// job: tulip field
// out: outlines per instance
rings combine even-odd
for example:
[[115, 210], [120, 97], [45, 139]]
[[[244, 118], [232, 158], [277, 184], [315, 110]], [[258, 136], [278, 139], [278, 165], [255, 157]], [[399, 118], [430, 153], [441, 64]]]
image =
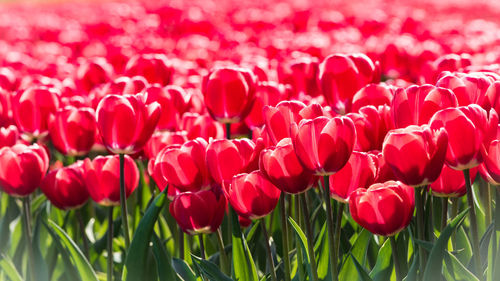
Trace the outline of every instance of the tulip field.
[[184, 0], [28, 1], [0, 1], [0, 281], [114, 281], [355, 281], [500, 281], [500, 2], [494, 0], [388, 1], [378, 0], [279, 0]]

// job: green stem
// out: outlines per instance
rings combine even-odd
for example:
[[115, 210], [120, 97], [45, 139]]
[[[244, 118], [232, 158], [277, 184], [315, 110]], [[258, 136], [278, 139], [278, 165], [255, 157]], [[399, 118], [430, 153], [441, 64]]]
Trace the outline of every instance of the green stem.
[[328, 232], [329, 250], [330, 260], [330, 264], [332, 271], [332, 280], [338, 280], [337, 256], [335, 252], [335, 236], [333, 220], [331, 202], [330, 193], [329, 180], [329, 176], [324, 176], [324, 190], [323, 194], [326, 207], [326, 219]]
[[467, 200], [469, 207], [470, 227], [472, 242], [472, 246], [474, 262], [474, 266], [476, 275], [482, 279], [481, 261], [480, 259], [478, 231], [475, 207], [470, 179], [469, 169], [463, 170], [465, 182], [467, 193]]
[[179, 227], [178, 226], [179, 232], [179, 258], [183, 260], [184, 260], [185, 251], [184, 242], [184, 234], [183, 230]]
[[314, 247], [314, 234], [312, 229], [309, 211], [309, 201], [307, 196], [307, 192], [299, 195], [301, 200], [302, 211], [306, 228], [306, 232], [308, 245], [309, 255], [310, 256], [311, 268], [313, 276], [312, 276], [314, 281], [318, 280], [317, 267], [315, 258]]
[[261, 219], [261, 224], [264, 236], [266, 249], [269, 264], [271, 273], [271, 278], [273, 281], [277, 281], [277, 280], [274, 263], [272, 254], [271, 249], [269, 243], [269, 236], [266, 227], [264, 218]]
[[199, 242], [200, 252], [201, 258], [205, 260], [206, 258], [205, 248], [204, 245], [203, 234], [199, 234], [198, 236]]
[[426, 192], [427, 188], [425, 185], [424, 190], [425, 193], [427, 198], [426, 203], [428, 200], [429, 204], [429, 223], [428, 221], [429, 226], [428, 233], [429, 237], [429, 241], [433, 242], [435, 237], [434, 236], [434, 210], [433, 201], [434, 199], [431, 193], [430, 192]]
[[30, 200], [29, 195], [22, 198], [23, 212], [24, 231], [28, 250], [28, 267], [26, 275], [29, 273], [29, 280], [35, 280], [35, 276], [34, 257], [32, 242], [31, 216], [30, 205]]
[[229, 139], [227, 140], [231, 139], [231, 123], [225, 123], [226, 135], [226, 139]]
[[283, 254], [282, 256], [284, 264], [284, 271], [285, 281], [289, 281], [291, 280], [290, 275], [291, 269], [290, 265], [288, 241], [288, 226], [286, 210], [285, 197], [285, 195], [282, 191], [281, 196], [280, 209], [282, 233], [283, 237], [282, 241], [283, 247]]
[[442, 208], [441, 217], [441, 227], [440, 231], [443, 231], [447, 224], [448, 204], [448, 197], [442, 197], [441, 199], [442, 203], [441, 210]]
[[[298, 198], [298, 196], [292, 196], [291, 199], [295, 207], [294, 214], [295, 221], [298, 223], [301, 228], [303, 228], [302, 220], [302, 216], [300, 210], [300, 202]], [[297, 239], [294, 241], [296, 242], [296, 246], [295, 247], [297, 251], [297, 264], [299, 265], [303, 265], [303, 255], [301, 246], [299, 245], [300, 241]], [[298, 266], [298, 271], [299, 281], [305, 281], [306, 277], [303, 266]]]
[[389, 238], [392, 250], [392, 253], [393, 259], [396, 275], [396, 279], [397, 281], [401, 281], [402, 280], [402, 276], [400, 268], [397, 246], [396, 241], [394, 236], [390, 236]]
[[221, 228], [219, 227], [217, 230], [217, 239], [219, 247], [220, 255], [220, 266], [223, 273], [227, 275], [231, 275], [230, 274], [228, 259], [225, 249], [223, 239]]
[[124, 154], [119, 154], [120, 164], [120, 196], [121, 212], [123, 228], [124, 236], [125, 240], [126, 250], [129, 248], [130, 244], [129, 230], [128, 219], [127, 205], [126, 200], [125, 185], [124, 164], [125, 159], [124, 158]]
[[[456, 217], [458, 213], [459, 202], [459, 198], [455, 197], [452, 197], [451, 199], [452, 207], [450, 217], [450, 219], [452, 219]], [[453, 249], [454, 251], [458, 250], [457, 244], [456, 241], [456, 231], [454, 231], [451, 237]]]
[[109, 207], [108, 212], [108, 227], [107, 248], [107, 279], [108, 281], [112, 281], [113, 279], [113, 227], [113, 207]]
[[343, 211], [346, 203], [338, 202], [338, 206], [336, 219], [335, 228], [335, 245], [334, 243], [335, 248], [334, 251], [335, 257], [334, 261], [337, 266], [338, 262], [340, 251], [340, 243], [341, 229], [342, 225]]
[[490, 225], [492, 221], [492, 210], [491, 203], [492, 199], [491, 190], [491, 185], [488, 183], [486, 183], [485, 193], [485, 203], [484, 201], [485, 207], [485, 222], [486, 226]]
[[[419, 187], [421, 188], [415, 188], [415, 202], [417, 211], [416, 215], [417, 223], [417, 233], [418, 239], [426, 241], [425, 240], [424, 221], [423, 219], [424, 213], [423, 198], [422, 193], [425, 192], [424, 188]], [[422, 245], [419, 245], [419, 257], [421, 273], [424, 272], [424, 271], [426, 264], [426, 254], [425, 250]]]
[[75, 210], [75, 211], [79, 225], [80, 230], [82, 238], [84, 250], [84, 253], [87, 259], [89, 259], [89, 247], [87, 237], [85, 231], [85, 226], [83, 218], [81, 211], [81, 209], [80, 209]]

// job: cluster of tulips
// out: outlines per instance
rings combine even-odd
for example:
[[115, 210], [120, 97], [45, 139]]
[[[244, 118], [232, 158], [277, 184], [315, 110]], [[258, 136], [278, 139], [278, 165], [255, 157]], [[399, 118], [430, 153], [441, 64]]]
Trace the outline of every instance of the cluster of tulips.
[[[499, 40], [472, 27], [462, 33], [450, 22], [424, 23], [433, 13], [402, 17], [397, 12], [417, 6], [394, 6], [395, 13], [349, 16], [359, 5], [354, 2], [334, 9], [328, 1], [306, 9], [297, 1], [284, 2], [270, 10], [263, 9], [259, 1], [243, 1], [239, 7], [232, 7], [231, 1], [171, 2], [153, 4], [140, 2], [51, 4], [30, 6], [10, 4], [0, 8], [0, 48], [5, 55], [0, 60], [0, 280], [238, 280], [243, 281], [276, 280], [500, 280], [500, 207], [500, 121], [500, 58], [493, 44]], [[493, 22], [471, 20], [462, 12], [463, 19], [485, 28], [497, 28]], [[454, 9], [474, 15], [478, 11], [465, 5]]]

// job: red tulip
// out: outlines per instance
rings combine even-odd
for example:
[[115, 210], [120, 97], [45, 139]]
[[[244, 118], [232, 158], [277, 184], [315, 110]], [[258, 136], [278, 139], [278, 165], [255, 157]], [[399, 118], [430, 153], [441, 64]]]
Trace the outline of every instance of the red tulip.
[[240, 216], [238, 216], [238, 220], [240, 225], [240, 227], [245, 228], [249, 227], [251, 225], [252, 221], [253, 220]]
[[353, 97], [352, 102], [352, 112], [358, 112], [359, 109], [365, 106], [371, 105], [377, 107], [381, 105], [390, 105], [393, 98], [394, 92], [394, 88], [384, 83], [378, 84], [369, 84], [360, 89]]
[[34, 137], [40, 137], [46, 134], [48, 130], [48, 125], [49, 117], [56, 112], [60, 104], [60, 93], [56, 89], [41, 86], [29, 88], [22, 92], [17, 94], [13, 101], [13, 112], [14, 118], [19, 129], [20, 130]]
[[249, 70], [228, 67], [215, 69], [205, 79], [203, 83], [203, 92], [206, 107], [211, 116], [216, 120], [222, 123], [237, 123], [244, 119], [250, 111], [254, 103], [255, 87], [256, 80], [254, 75]]
[[314, 176], [312, 172], [303, 168], [296, 155], [290, 138], [284, 138], [275, 147], [263, 150], [260, 155], [260, 160], [259, 164], [260, 170], [272, 183], [282, 191], [293, 194], [301, 193], [312, 187], [317, 181], [317, 177]]
[[275, 186], [263, 175], [261, 171], [254, 171], [248, 174], [246, 173], [235, 175], [232, 179], [230, 185], [224, 185], [224, 191], [229, 202], [238, 215], [253, 220], [264, 217], [273, 211], [278, 202], [281, 191]]
[[246, 172], [250, 172], [254, 170], [258, 169], [258, 159], [263, 147], [263, 143], [259, 141], [256, 145], [252, 140], [246, 139], [239, 139], [229, 140], [223, 139], [211, 142], [206, 149], [206, 154], [207, 166], [214, 181], [220, 185], [232, 179], [234, 175]]
[[355, 127], [351, 119], [344, 117], [337, 117], [330, 119], [326, 117], [318, 117], [314, 119], [307, 119], [303, 120], [297, 125], [292, 125], [292, 140], [294, 148], [298, 158], [304, 167], [312, 171], [317, 175], [329, 175], [333, 174], [342, 168], [347, 162], [353, 150], [356, 137]]
[[210, 138], [219, 139], [224, 139], [225, 134], [224, 126], [220, 123], [212, 119], [208, 114], [200, 115], [196, 113], [192, 113], [186, 112], [182, 117], [180, 129], [181, 129], [187, 132], [187, 139], [195, 139], [199, 137], [204, 138], [207, 142]]
[[5, 127], [10, 125], [15, 124], [13, 117], [12, 104], [13, 94], [12, 94], [1, 88], [0, 89], [0, 126]]
[[406, 128], [393, 130], [389, 132], [385, 139], [382, 152], [386, 162], [392, 169], [397, 179], [408, 185], [416, 187], [430, 184], [438, 178], [444, 163], [447, 149], [448, 136], [445, 130], [441, 129], [434, 131], [431, 130], [427, 124], [422, 126], [410, 126]]
[[182, 230], [187, 233], [192, 235], [199, 234], [205, 234], [215, 232], [221, 224], [224, 216], [227, 204], [225, 196], [219, 191], [212, 189], [194, 192], [184, 192], [176, 196], [170, 205], [170, 212]]
[[490, 85], [485, 94], [485, 97], [482, 104], [480, 104], [484, 109], [488, 111], [493, 108], [497, 113], [500, 112], [500, 81], [496, 81]]
[[453, 92], [448, 89], [436, 87], [431, 85], [426, 85], [418, 86], [414, 85], [406, 89], [401, 88], [396, 91], [394, 97], [391, 107], [391, 111], [396, 128], [404, 128], [411, 125], [419, 125], [427, 124], [433, 115], [438, 111], [445, 108], [458, 106], [457, 98], [455, 96]]
[[164, 88], [157, 85], [153, 85], [146, 88], [144, 92], [147, 97], [146, 102], [148, 104], [155, 102], [159, 103], [162, 109], [160, 118], [158, 122], [157, 129], [162, 130], [176, 130], [179, 126], [180, 118], [187, 108], [184, 98], [186, 95], [185, 91], [181, 88], [177, 86], [170, 85]]
[[498, 116], [494, 110], [490, 111], [489, 118], [487, 112], [476, 104], [455, 108], [450, 108], [439, 111], [433, 116], [430, 122], [431, 129], [435, 130], [444, 127], [448, 134], [448, 148], [446, 156], [446, 164], [452, 168], [458, 170], [462, 170], [474, 167], [483, 162], [483, 157], [486, 153], [486, 150], [492, 138], [496, 133], [496, 129], [498, 122]]
[[457, 98], [459, 106], [466, 106], [470, 104], [482, 104], [485, 97], [486, 92], [493, 80], [492, 78], [482, 73], [471, 73], [467, 74], [459, 73], [453, 74], [449, 72], [443, 72], [439, 80], [437, 81], [436, 86], [440, 87], [447, 88], [453, 91]]
[[131, 58], [128, 62], [125, 68], [125, 73], [129, 76], [133, 76], [137, 75], [145, 77], [149, 83], [158, 83], [165, 86], [171, 83], [174, 70], [173, 66], [171, 64], [168, 60], [165, 55], [161, 54], [144, 54], [140, 55], [137, 55]]
[[[442, 170], [440, 175], [437, 180], [432, 183], [430, 187], [434, 196], [445, 197], [460, 197], [466, 194], [466, 189], [464, 176], [462, 171], [456, 170], [449, 167], [445, 165]], [[470, 170], [470, 182], [474, 182], [478, 169], [474, 168]]]
[[19, 132], [16, 126], [12, 125], [11, 125], [7, 127], [1, 127], [0, 130], [0, 149], [1, 147], [10, 146], [14, 146], [17, 142], [19, 138]]
[[367, 189], [359, 189], [353, 192], [349, 199], [350, 212], [352, 217], [357, 223], [371, 232], [378, 235], [390, 236], [394, 235], [407, 227], [411, 220], [413, 215], [415, 206], [414, 189], [400, 182], [390, 181], [383, 183], [378, 183], [374, 184]]
[[82, 166], [83, 162], [80, 161], [69, 166], [56, 169], [49, 172], [45, 177], [41, 183], [40, 188], [52, 204], [58, 208], [65, 210], [78, 208], [85, 204], [89, 198], [89, 194], [86, 187], [83, 175], [83, 170]]
[[[99, 204], [106, 206], [116, 206], [120, 204], [120, 162], [118, 154], [113, 156], [98, 156], [92, 160], [85, 158], [83, 166], [85, 183], [91, 198]], [[124, 167], [125, 189], [126, 199], [133, 192], [138, 185], [139, 181], [139, 171], [133, 159], [127, 155], [125, 155]]]
[[66, 155], [77, 156], [83, 155], [89, 152], [94, 144], [97, 132], [97, 127], [94, 110], [90, 108], [77, 108], [70, 106], [58, 110], [54, 116], [49, 120], [49, 131], [52, 142], [55, 148], [60, 152]]
[[148, 86], [148, 82], [141, 76], [135, 76], [133, 77], [120, 77], [110, 82], [103, 85], [98, 86], [93, 89], [89, 95], [91, 102], [93, 108], [96, 109], [99, 103], [105, 96], [113, 94], [114, 95], [134, 95], [141, 92]]
[[313, 96], [317, 96], [319, 93], [318, 85], [316, 79], [319, 69], [319, 63], [317, 57], [303, 56], [304, 57], [295, 58], [288, 62], [283, 63], [279, 65], [278, 72], [279, 81], [282, 83], [291, 85], [293, 95], [296, 97], [303, 93]]
[[339, 113], [343, 114], [351, 111], [352, 99], [356, 92], [368, 83], [377, 82], [377, 71], [374, 63], [366, 56], [362, 54], [343, 55], [337, 54], [328, 56], [320, 65], [319, 72], [319, 81], [322, 92], [328, 104], [334, 108]]
[[486, 153], [484, 159], [484, 163], [479, 166], [479, 171], [482, 177], [486, 180], [492, 184], [496, 185], [500, 185], [500, 125], [497, 125], [497, 130], [495, 135], [493, 139], [489, 144], [486, 149]]
[[375, 158], [377, 162], [377, 174], [376, 178], [374, 182], [377, 183], [383, 183], [387, 181], [395, 181], [397, 180], [392, 169], [391, 168], [387, 163], [384, 158], [382, 152], [377, 151], [373, 151], [369, 153]]
[[186, 142], [182, 145], [172, 145], [164, 148], [158, 155], [155, 162], [155, 166], [158, 165], [161, 173], [167, 182], [173, 185], [182, 191], [195, 191], [209, 189], [212, 185], [212, 179], [210, 176], [206, 161], [206, 157], [205, 154], [208, 143], [202, 138], [198, 138]]
[[0, 186], [4, 192], [12, 196], [24, 197], [30, 194], [38, 188], [49, 166], [49, 157], [45, 148], [41, 147], [36, 144], [29, 146], [22, 144], [17, 144], [11, 147], [4, 147], [0, 149], [0, 179]]
[[330, 185], [330, 196], [336, 200], [344, 203], [348, 202], [350, 194], [358, 188], [367, 188], [374, 183], [377, 175], [377, 165], [375, 156], [367, 153], [354, 151], [345, 166], [336, 173], [329, 177]]
[[358, 113], [350, 113], [346, 116], [353, 121], [356, 129], [356, 134], [357, 136], [354, 150], [367, 152], [373, 150], [381, 150], [387, 132], [394, 128], [389, 105], [384, 105], [377, 108], [373, 106], [366, 106], [361, 108]]
[[150, 159], [155, 157], [164, 147], [174, 144], [182, 144], [188, 140], [186, 136], [186, 132], [184, 131], [173, 132], [167, 131], [161, 131], [159, 132], [155, 132], [148, 141], [144, 147], [144, 151], [146, 158]]
[[76, 71], [75, 78], [76, 82], [80, 89], [87, 93], [91, 91], [95, 86], [108, 82], [113, 73], [113, 67], [103, 58], [99, 58], [87, 61], [86, 61], [79, 66]]
[[97, 108], [97, 123], [103, 142], [107, 149], [114, 153], [132, 154], [141, 150], [153, 133], [160, 117], [161, 111], [160, 105], [157, 103], [146, 104], [144, 95], [139, 94], [137, 95], [127, 95], [123, 96], [115, 95], [109, 95], [102, 99]]
[[274, 106], [285, 97], [286, 93], [286, 88], [284, 85], [271, 82], [263, 82], [257, 84], [256, 88], [255, 97], [255, 101], [253, 106], [250, 112], [246, 118], [245, 117], [245, 122], [251, 129], [262, 126], [265, 122], [263, 113], [262, 112], [262, 108], [265, 106]]

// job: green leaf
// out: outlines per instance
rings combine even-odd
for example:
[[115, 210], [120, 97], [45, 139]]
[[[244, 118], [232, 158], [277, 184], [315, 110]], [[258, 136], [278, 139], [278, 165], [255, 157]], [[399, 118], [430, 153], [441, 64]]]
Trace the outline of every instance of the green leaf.
[[171, 261], [172, 259], [169, 254], [164, 244], [160, 241], [159, 237], [154, 233], [152, 239], [153, 245], [152, 249], [157, 264], [158, 276], [160, 281], [169, 281], [176, 280], [176, 275], [174, 269], [172, 268]]
[[146, 275], [148, 250], [149, 250], [151, 238], [154, 232], [154, 226], [165, 203], [166, 199], [166, 190], [169, 188], [165, 188], [163, 192], [159, 196], [155, 198], [153, 202], [146, 211], [145, 215], [141, 219], [134, 235], [128, 251], [123, 272], [123, 280], [139, 280]]
[[454, 218], [449, 224], [441, 233], [439, 237], [435, 243], [431, 251], [426, 267], [423, 278], [423, 280], [431, 280], [440, 276], [441, 276], [441, 272], [443, 263], [444, 253], [447, 248], [448, 241], [454, 230], [463, 222], [468, 210], [468, 208]]
[[200, 258], [192, 254], [191, 254], [193, 262], [208, 279], [212, 281], [234, 281], [234, 280], [224, 274], [219, 270], [218, 266], [211, 262]]
[[232, 268], [233, 274], [233, 278], [236, 280], [255, 281], [259, 280], [255, 264], [252, 257], [244, 236], [241, 231], [237, 216], [234, 210], [231, 209], [232, 227], [232, 254], [233, 264]]
[[390, 280], [393, 269], [392, 251], [389, 238], [387, 239], [382, 246], [379, 251], [377, 257], [377, 261], [374, 267], [370, 273], [370, 277], [375, 281], [381, 281]]
[[32, 246], [33, 244], [34, 263], [37, 281], [42, 281], [49, 280], [48, 269], [47, 265], [41, 252], [40, 245], [40, 236], [43, 214], [39, 214], [37, 218], [34, 229], [33, 236], [33, 241]]
[[358, 235], [350, 251], [351, 255], [348, 256], [340, 271], [339, 280], [356, 280], [358, 277], [358, 271], [352, 257], [354, 257], [364, 265], [366, 261], [366, 257], [369, 244], [373, 236], [370, 232], [365, 229], [363, 229]]
[[176, 258], [172, 258], [172, 266], [176, 272], [178, 277], [183, 281], [197, 281], [196, 275], [195, 275], [193, 271], [185, 261], [181, 259]]
[[372, 280], [366, 271], [363, 267], [358, 261], [351, 253], [350, 257], [351, 257], [354, 263], [356, 269], [359, 275], [359, 280], [366, 281], [372, 281]]
[[413, 257], [413, 261], [408, 272], [407, 276], [402, 280], [407, 281], [417, 281], [418, 277], [418, 272], [417, 272], [419, 265], [418, 267], [419, 261], [419, 252], [417, 251], [415, 251]]
[[479, 279], [472, 274], [457, 258], [457, 257], [445, 250], [444, 261], [445, 259], [445, 266], [444, 275], [447, 280], [453, 281], [457, 280], [470, 281], [479, 281]]
[[23, 279], [20, 274], [17, 270], [11, 259], [7, 256], [3, 254], [0, 254], [0, 267], [2, 270], [7, 276], [12, 281], [23, 281]]
[[72, 261], [76, 268], [82, 280], [88, 281], [93, 280], [97, 281], [98, 279], [93, 269], [90, 264], [76, 244], [68, 235], [65, 231], [60, 228], [57, 224], [50, 220], [48, 220], [48, 224], [44, 221], [42, 222], [52, 237], [54, 242], [59, 244], [65, 248], [69, 257]]
[[308, 272], [309, 277], [309, 281], [313, 279], [311, 264], [309, 253], [308, 245], [307, 243], [307, 239], [304, 233], [296, 222], [290, 217], [288, 219], [294, 230], [302, 250], [303, 262], [306, 263], [306, 267]]
[[329, 248], [326, 227], [324, 223], [315, 245], [315, 252], [319, 252], [317, 265], [318, 277], [320, 279], [331, 279], [331, 277], [327, 278], [329, 273], [331, 274], [329, 259]]

